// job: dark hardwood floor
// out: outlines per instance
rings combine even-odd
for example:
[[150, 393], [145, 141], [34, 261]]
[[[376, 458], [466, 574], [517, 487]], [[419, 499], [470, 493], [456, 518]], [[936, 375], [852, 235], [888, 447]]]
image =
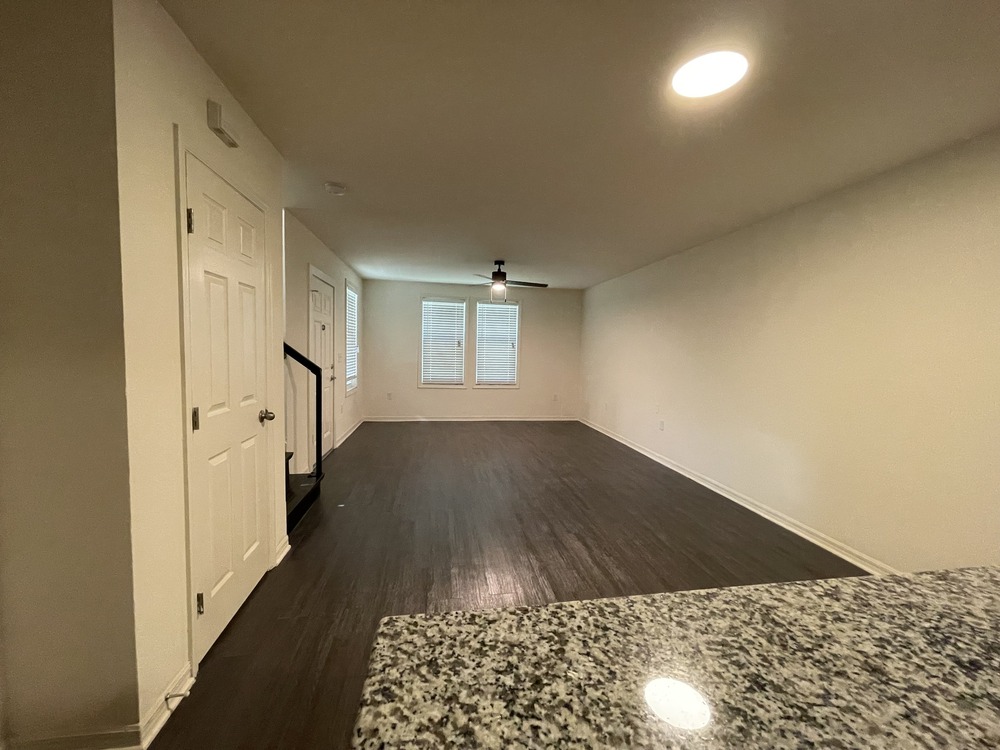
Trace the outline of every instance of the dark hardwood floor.
[[734, 585], [864, 574], [854, 566], [579, 423], [449, 423], [368, 423], [361, 427], [328, 461], [321, 495], [292, 534], [293, 551], [277, 569], [270, 571], [205, 659], [190, 697], [181, 703], [152, 746], [152, 750], [347, 748], [377, 621], [386, 615], [540, 604], [558, 601]]

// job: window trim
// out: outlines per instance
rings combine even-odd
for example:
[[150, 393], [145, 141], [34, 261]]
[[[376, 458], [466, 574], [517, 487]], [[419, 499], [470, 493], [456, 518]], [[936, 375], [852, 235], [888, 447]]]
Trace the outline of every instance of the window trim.
[[[345, 292], [344, 296], [345, 302], [344, 314], [345, 324], [344, 376], [345, 384], [345, 397], [351, 396], [358, 391], [360, 386], [361, 356], [361, 306], [360, 291], [350, 280], [345, 277]], [[349, 317], [347, 312], [349, 295], [350, 291], [356, 295], [356, 329], [355, 334], [357, 346], [357, 372], [354, 385], [350, 386], [350, 379], [347, 374], [347, 360], [348, 332], [347, 328]]]
[[[419, 303], [419, 308], [417, 346], [417, 388], [424, 389], [462, 390], [469, 388], [467, 381], [468, 361], [469, 319], [468, 310], [470, 297], [449, 297], [437, 295], [421, 295]], [[439, 302], [462, 303], [464, 310], [462, 373], [462, 383], [423, 383], [423, 305], [425, 301]]]
[[[475, 329], [475, 342], [473, 388], [491, 390], [518, 390], [521, 386], [520, 372], [521, 366], [521, 328], [523, 308], [520, 300], [508, 299], [503, 302], [494, 302], [489, 299], [476, 299]], [[517, 306], [517, 326], [515, 356], [515, 382], [510, 384], [478, 383], [478, 351], [479, 347], [478, 308], [479, 304]]]

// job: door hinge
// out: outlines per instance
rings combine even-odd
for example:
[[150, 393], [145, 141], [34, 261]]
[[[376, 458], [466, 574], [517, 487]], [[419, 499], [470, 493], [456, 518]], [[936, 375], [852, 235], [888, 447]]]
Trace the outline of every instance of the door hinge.
[[193, 209], [188, 208], [186, 213], [187, 221], [187, 233], [194, 233], [194, 228]]
[[200, 429], [200, 413], [198, 407], [194, 407], [192, 410], [192, 430], [196, 431]]
[[201, 615], [205, 613], [204, 594], [202, 593], [196, 593], [196, 610], [198, 615]]

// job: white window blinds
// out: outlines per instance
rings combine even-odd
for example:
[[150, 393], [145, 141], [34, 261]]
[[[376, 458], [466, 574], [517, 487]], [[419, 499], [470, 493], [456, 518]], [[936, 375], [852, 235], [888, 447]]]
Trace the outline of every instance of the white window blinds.
[[496, 303], [478, 302], [477, 307], [477, 322], [476, 385], [517, 385], [518, 326], [519, 322], [519, 308], [517, 303]]
[[351, 391], [358, 386], [359, 353], [358, 334], [358, 293], [351, 287], [347, 285], [346, 292], [346, 363], [345, 368], [346, 390]]
[[421, 384], [464, 385], [465, 334], [466, 324], [466, 304], [464, 300], [424, 299], [422, 303], [422, 329]]

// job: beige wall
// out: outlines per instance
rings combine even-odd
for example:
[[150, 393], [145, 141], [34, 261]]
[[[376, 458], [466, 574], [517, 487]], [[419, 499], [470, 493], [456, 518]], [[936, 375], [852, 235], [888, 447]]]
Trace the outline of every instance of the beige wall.
[[111, 1], [36, 0], [24, 3], [0, 2], [0, 99], [0, 142], [3, 148], [0, 204], [4, 207], [0, 230], [0, 421], [0, 604], [5, 720], [14, 745], [48, 737], [124, 731], [138, 720], [133, 627], [125, 361], [118, 224], [112, 14]]
[[[341, 260], [291, 213], [285, 212], [285, 341], [309, 357], [309, 297], [311, 264], [335, 281], [335, 353], [336, 357], [334, 399], [334, 445], [338, 445], [362, 420], [362, 384], [347, 395], [345, 391], [345, 326], [346, 284], [348, 280], [361, 296], [363, 284], [356, 272]], [[301, 366], [290, 359], [285, 361], [286, 393], [286, 438], [289, 450], [294, 451], [294, 471], [301, 473], [309, 472], [309, 392], [315, 388], [313, 377]]]
[[1000, 563], [1000, 273], [1000, 136], [992, 136], [906, 167], [588, 290], [585, 297], [583, 366], [588, 418], [598, 425], [891, 566], [907, 570]]
[[[268, 406], [277, 412], [283, 402], [281, 351], [282, 313], [281, 238], [282, 160], [163, 9], [152, 0], [114, 0], [121, 239], [131, 490], [136, 637], [142, 722], [147, 726], [163, 703], [163, 693], [188, 671], [188, 606], [185, 510], [184, 443], [189, 425], [183, 399], [179, 249], [174, 127], [177, 123], [183, 145], [254, 200], [265, 204], [265, 240], [267, 252], [269, 329], [273, 333], [268, 366]], [[283, 419], [271, 423], [274, 500], [273, 546], [284, 541]], [[206, 99], [219, 101], [241, 139], [239, 149], [228, 149], [206, 126]]]
[[[575, 290], [510, 289], [509, 299], [520, 301], [519, 385], [517, 389], [475, 388], [475, 300], [489, 299], [489, 287], [365, 280], [363, 294], [362, 382], [365, 389], [366, 418], [576, 418], [580, 412], [580, 351], [582, 292]], [[470, 303], [467, 309], [466, 389], [418, 387], [421, 327], [421, 299], [425, 296], [468, 298]]]

